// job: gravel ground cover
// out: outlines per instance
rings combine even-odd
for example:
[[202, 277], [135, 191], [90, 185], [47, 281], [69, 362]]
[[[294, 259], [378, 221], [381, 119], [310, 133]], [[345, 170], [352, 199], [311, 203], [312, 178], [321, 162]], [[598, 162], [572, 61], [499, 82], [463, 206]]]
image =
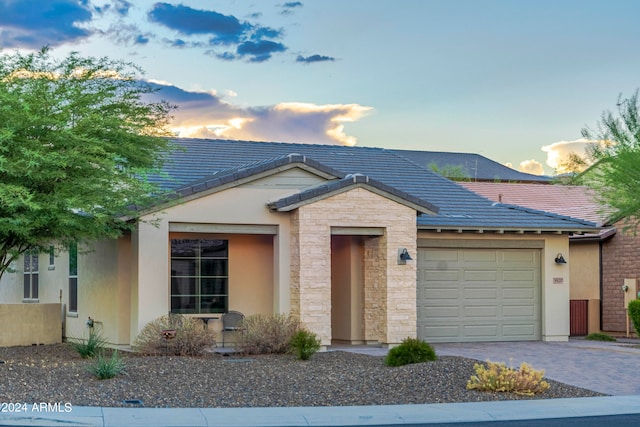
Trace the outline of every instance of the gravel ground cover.
[[[67, 343], [55, 345], [0, 348], [0, 402], [27, 403], [54, 402], [69, 403], [75, 406], [103, 406], [108, 407], [141, 406], [124, 401], [140, 400], [145, 407], [260, 407], [416, 404], [526, 399], [531, 397], [502, 393], [492, 393], [466, 390], [466, 384], [473, 371], [475, 360], [458, 357], [444, 356], [433, 362], [391, 368], [384, 365], [384, 358], [338, 351], [317, 353], [308, 361], [299, 361], [289, 355], [249, 356], [236, 355], [228, 356], [212, 353], [197, 357], [151, 357], [121, 352], [126, 370], [114, 379], [98, 380], [85, 368], [94, 361], [81, 358]], [[548, 380], [551, 388], [534, 399], [598, 396], [602, 394]]]

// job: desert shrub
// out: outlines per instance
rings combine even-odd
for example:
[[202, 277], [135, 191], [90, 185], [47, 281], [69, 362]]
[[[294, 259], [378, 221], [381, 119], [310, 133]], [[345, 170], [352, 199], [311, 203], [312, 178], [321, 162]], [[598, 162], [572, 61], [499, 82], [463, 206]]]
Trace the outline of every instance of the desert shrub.
[[[201, 354], [205, 348], [215, 345], [215, 334], [211, 331], [204, 328], [200, 320], [178, 314], [171, 314], [162, 316], [147, 324], [138, 335], [135, 340], [133, 346], [134, 350], [143, 354], [152, 355], [167, 355], [192, 356]], [[166, 331], [175, 331], [173, 338], [165, 339]]]
[[87, 370], [93, 374], [98, 380], [113, 378], [122, 372], [126, 368], [116, 349], [111, 353], [111, 357], [104, 357], [104, 353], [100, 352], [95, 362], [88, 366], [87, 365]]
[[529, 365], [523, 362], [518, 370], [507, 366], [503, 363], [496, 363], [487, 361], [487, 365], [476, 363], [474, 367], [476, 374], [471, 377], [467, 384], [467, 389], [474, 389], [483, 391], [504, 392], [509, 392], [522, 395], [532, 395], [544, 392], [549, 388], [549, 384], [542, 379], [544, 375], [544, 370], [535, 370]]
[[640, 300], [630, 300], [628, 307], [628, 313], [638, 337], [640, 337]]
[[610, 335], [603, 333], [591, 333], [585, 337], [586, 340], [601, 341], [608, 341], [612, 342], [617, 340], [616, 338]]
[[73, 338], [69, 343], [74, 350], [79, 353], [82, 358], [92, 358], [96, 356], [105, 348], [107, 341], [101, 334], [102, 333], [92, 330], [91, 329], [88, 339], [83, 339]]
[[241, 324], [242, 331], [240, 337], [238, 348], [245, 353], [250, 354], [280, 354], [288, 352], [291, 339], [294, 335], [301, 327], [299, 320], [290, 315], [280, 314], [258, 314], [245, 317]]
[[419, 339], [413, 338], [405, 338], [400, 345], [391, 349], [385, 359], [385, 364], [388, 366], [400, 366], [415, 363], [419, 363], [436, 360], [436, 354], [431, 345]]
[[307, 360], [320, 349], [321, 343], [316, 334], [305, 329], [299, 329], [292, 337], [290, 341], [290, 346], [291, 350], [299, 360]]

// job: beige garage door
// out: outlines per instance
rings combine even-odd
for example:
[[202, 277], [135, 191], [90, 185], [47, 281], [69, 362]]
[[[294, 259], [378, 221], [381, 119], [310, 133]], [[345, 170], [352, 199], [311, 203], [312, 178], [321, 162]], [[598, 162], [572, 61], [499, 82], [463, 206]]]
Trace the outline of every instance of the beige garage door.
[[474, 249], [452, 248], [419, 248], [418, 253], [418, 280], [417, 287], [418, 337], [429, 342], [513, 341], [518, 340], [539, 340], [541, 332], [540, 249]]

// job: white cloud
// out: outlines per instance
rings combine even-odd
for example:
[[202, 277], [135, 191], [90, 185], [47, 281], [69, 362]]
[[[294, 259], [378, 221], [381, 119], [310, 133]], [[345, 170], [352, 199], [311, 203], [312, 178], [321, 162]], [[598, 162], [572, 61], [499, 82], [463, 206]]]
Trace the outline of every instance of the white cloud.
[[519, 171], [535, 175], [544, 175], [544, 170], [543, 165], [539, 162], [533, 159], [527, 160], [521, 162], [518, 169]]
[[174, 112], [171, 126], [178, 136], [201, 138], [219, 138], [266, 141], [347, 145], [355, 145], [357, 141], [356, 137], [346, 133], [345, 124], [357, 121], [366, 116], [373, 108], [356, 104], [319, 104], [295, 102], [287, 102], [265, 107], [242, 107], [225, 101], [214, 91], [189, 91], [161, 82], [152, 82], [160, 89], [156, 96], [180, 107]]
[[547, 153], [547, 157], [546, 164], [555, 170], [559, 174], [571, 171], [568, 167], [568, 163], [572, 154], [585, 158], [587, 151], [587, 147], [595, 142], [595, 141], [582, 138], [574, 141], [559, 141], [549, 145], [544, 146], [540, 149]]

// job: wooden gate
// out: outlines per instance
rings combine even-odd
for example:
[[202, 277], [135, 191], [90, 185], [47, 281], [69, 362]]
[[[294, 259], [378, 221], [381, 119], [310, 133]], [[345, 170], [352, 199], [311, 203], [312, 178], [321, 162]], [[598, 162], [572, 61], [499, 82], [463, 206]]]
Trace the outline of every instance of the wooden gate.
[[588, 300], [570, 300], [570, 336], [586, 336], [588, 333]]

